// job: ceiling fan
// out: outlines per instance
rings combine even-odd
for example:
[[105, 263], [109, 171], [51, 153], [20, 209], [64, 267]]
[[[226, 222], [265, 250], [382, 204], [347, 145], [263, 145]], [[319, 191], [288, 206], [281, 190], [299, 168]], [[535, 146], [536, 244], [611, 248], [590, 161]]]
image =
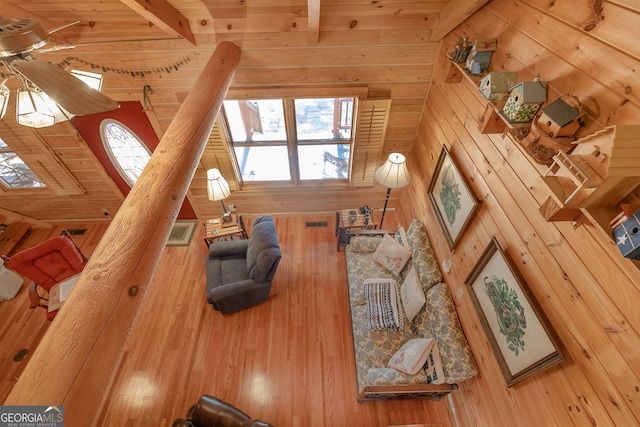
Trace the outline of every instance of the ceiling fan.
[[0, 62], [7, 70], [9, 75], [16, 76], [26, 87], [34, 86], [47, 95], [67, 113], [73, 116], [79, 116], [109, 111], [119, 108], [119, 104], [62, 68], [49, 62], [37, 60], [31, 56], [31, 52], [37, 52], [48, 42], [50, 34], [64, 27], [59, 28], [49, 31], [45, 30], [40, 21], [28, 18], [6, 18], [0, 17]]

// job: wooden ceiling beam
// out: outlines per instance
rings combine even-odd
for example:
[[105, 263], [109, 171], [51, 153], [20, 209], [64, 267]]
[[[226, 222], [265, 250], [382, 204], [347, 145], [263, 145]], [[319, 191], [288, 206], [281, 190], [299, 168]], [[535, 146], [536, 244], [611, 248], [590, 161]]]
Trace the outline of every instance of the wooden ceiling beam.
[[181, 13], [165, 0], [121, 0], [121, 2], [169, 34], [178, 36], [186, 39], [195, 45], [195, 39], [188, 21]]
[[486, 4], [490, 0], [458, 0], [456, 1], [450, 0], [447, 5], [442, 8], [438, 14], [438, 18], [434, 26], [431, 37], [431, 41], [440, 41], [444, 36], [450, 32], [463, 22], [479, 9]]
[[314, 44], [317, 44], [319, 40], [320, 8], [321, 0], [308, 0], [308, 27], [309, 41]]

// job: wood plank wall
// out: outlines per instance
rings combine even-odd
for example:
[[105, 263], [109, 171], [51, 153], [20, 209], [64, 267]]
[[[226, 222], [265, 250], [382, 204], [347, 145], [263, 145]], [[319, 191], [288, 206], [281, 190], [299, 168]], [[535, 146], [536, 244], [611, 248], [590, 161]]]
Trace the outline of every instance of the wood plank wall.
[[[173, 39], [121, 3], [92, 0], [72, 5], [38, 0], [29, 3], [14, 1], [17, 14], [31, 13], [45, 22], [47, 28], [77, 19], [81, 22], [51, 36], [56, 43], [70, 42], [79, 45], [74, 49], [33, 55], [38, 59], [59, 63], [66, 59], [75, 69], [118, 70], [104, 72], [103, 92], [117, 100], [146, 100], [147, 112], [161, 137], [216, 44], [224, 40], [232, 41], [242, 49], [242, 58], [230, 90], [240, 94], [260, 90], [263, 95], [280, 96], [285, 91], [293, 96], [307, 96], [310, 91], [334, 94], [342, 89], [349, 93], [354, 87], [370, 96], [393, 98], [381, 164], [388, 153], [398, 151], [408, 155], [413, 144], [440, 44], [429, 40], [439, 10], [446, 2], [431, 0], [416, 2], [393, 0], [381, 3], [358, 0], [322, 2], [320, 32], [317, 43], [308, 38], [307, 0], [246, 2], [240, 1], [199, 2], [176, 0], [171, 3], [188, 18], [196, 40], [196, 46], [186, 41]], [[38, 131], [64, 164], [87, 190], [86, 194], [72, 198], [43, 195], [25, 205], [24, 194], [9, 191], [0, 195], [0, 203], [4, 208], [40, 219], [91, 218], [102, 219], [102, 207], [107, 208], [114, 214], [121, 201], [111, 182], [97, 172], [102, 169], [95, 160], [87, 159], [77, 135], [62, 124]], [[323, 212], [369, 204], [373, 207], [383, 208], [385, 189], [377, 185], [355, 190], [322, 182], [308, 185], [270, 187], [250, 186], [232, 194], [226, 204], [236, 204], [244, 213]], [[204, 159], [191, 184], [189, 197], [196, 211], [205, 217], [220, 214], [220, 203], [211, 203], [206, 196], [206, 167], [216, 159]], [[394, 191], [389, 205], [395, 207], [398, 193]], [[17, 80], [7, 82], [17, 88]], [[151, 89], [143, 96], [145, 85]], [[161, 72], [167, 67], [171, 69], [170, 73]]]
[[[401, 222], [407, 224], [414, 216], [425, 220], [439, 260], [452, 259], [452, 270], [444, 278], [454, 294], [462, 287], [465, 293], [455, 300], [461, 321], [480, 369], [480, 376], [461, 384], [460, 392], [454, 394], [456, 406], [470, 426], [634, 426], [640, 424], [640, 311], [636, 308], [640, 297], [640, 272], [631, 261], [621, 257], [612, 239], [602, 230], [587, 224], [574, 229], [570, 222], [546, 223], [537, 208], [550, 194], [539, 175], [545, 168], [533, 162], [508, 136], [480, 134], [477, 121], [486, 103], [470, 79], [448, 85], [444, 81], [449, 66], [444, 53], [461, 37], [498, 37], [498, 49], [492, 59], [491, 69], [519, 72], [519, 80], [537, 75], [550, 83], [549, 100], [563, 93], [575, 94], [588, 106], [588, 125], [640, 124], [640, 101], [637, 94], [640, 52], [633, 38], [621, 36], [636, 32], [640, 9], [636, 1], [604, 2], [588, 1], [564, 2], [493, 0], [444, 40], [414, 148], [409, 161], [414, 180], [401, 194]], [[508, 389], [463, 282], [492, 238], [496, 237], [518, 268], [561, 341], [566, 362], [539, 373]], [[450, 252], [426, 194], [442, 144], [448, 147], [483, 206], [454, 253]], [[596, 13], [599, 4], [604, 11]]]

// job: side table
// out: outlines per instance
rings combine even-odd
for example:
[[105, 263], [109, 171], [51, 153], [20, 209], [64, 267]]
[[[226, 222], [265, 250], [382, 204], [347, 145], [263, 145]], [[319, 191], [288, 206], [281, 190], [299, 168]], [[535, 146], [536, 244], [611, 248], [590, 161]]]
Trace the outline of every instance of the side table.
[[367, 222], [367, 216], [354, 209], [349, 209], [345, 210], [340, 210], [336, 211], [336, 226], [335, 233], [337, 237], [337, 249], [338, 251], [349, 243], [351, 236], [348, 231], [355, 229], [367, 230], [373, 230], [377, 228], [377, 224], [374, 220], [372, 215], [370, 215]]
[[244, 225], [244, 223], [241, 216], [234, 212], [231, 215], [232, 221], [226, 223], [221, 220], [221, 218], [217, 218], [204, 221], [205, 233], [204, 241], [207, 247], [213, 242], [219, 239], [233, 238], [235, 235], [243, 239], [247, 239], [248, 237]]

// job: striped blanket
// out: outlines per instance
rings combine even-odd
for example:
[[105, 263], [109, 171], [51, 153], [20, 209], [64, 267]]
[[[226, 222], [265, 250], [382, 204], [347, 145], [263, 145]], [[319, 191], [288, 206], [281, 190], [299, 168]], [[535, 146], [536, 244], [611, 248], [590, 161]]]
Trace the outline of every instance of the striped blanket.
[[368, 279], [364, 281], [365, 290], [365, 298], [368, 314], [370, 330], [395, 330], [400, 331], [404, 330], [404, 318], [401, 304], [399, 288], [397, 282], [392, 279]]

